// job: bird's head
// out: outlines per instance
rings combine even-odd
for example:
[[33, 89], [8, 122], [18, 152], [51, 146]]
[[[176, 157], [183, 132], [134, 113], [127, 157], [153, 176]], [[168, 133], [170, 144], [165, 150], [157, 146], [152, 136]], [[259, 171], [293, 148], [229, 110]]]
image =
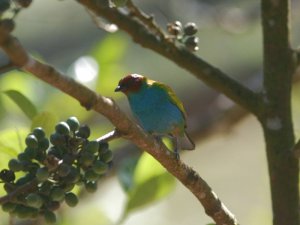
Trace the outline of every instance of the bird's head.
[[127, 94], [137, 92], [139, 91], [143, 84], [146, 80], [146, 77], [143, 76], [138, 74], [130, 74], [120, 80], [116, 89], [115, 88], [115, 92], [119, 92], [120, 91], [127, 95]]

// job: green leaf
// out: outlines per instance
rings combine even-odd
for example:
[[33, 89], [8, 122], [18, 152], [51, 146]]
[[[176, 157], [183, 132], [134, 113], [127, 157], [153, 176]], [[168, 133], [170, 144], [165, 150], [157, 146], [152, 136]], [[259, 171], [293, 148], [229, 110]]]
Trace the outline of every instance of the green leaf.
[[175, 181], [174, 177], [167, 172], [153, 157], [146, 153], [144, 153], [141, 157], [136, 167], [134, 175], [134, 187], [129, 191], [128, 195], [128, 199], [125, 211], [122, 220], [123, 220], [127, 217], [128, 213], [132, 211], [160, 200], [166, 196], [174, 189], [175, 185]]
[[47, 136], [51, 136], [50, 135], [54, 130], [54, 128], [58, 120], [57, 116], [54, 114], [50, 112], [45, 111], [38, 114], [33, 118], [31, 126], [31, 130], [32, 130], [37, 127], [42, 127], [44, 130]]
[[20, 129], [7, 129], [0, 132], [0, 168], [3, 168], [7, 166], [7, 163], [9, 159], [16, 157], [18, 153], [20, 153], [23, 149], [25, 145], [24, 146], [25, 139], [28, 133], [28, 129], [22, 128]]
[[79, 102], [75, 99], [67, 95], [63, 94], [59, 92], [55, 92], [49, 96], [43, 107], [44, 111], [50, 112], [55, 115], [59, 118], [66, 119], [70, 117], [71, 116], [76, 116], [80, 122], [81, 121], [87, 120], [96, 113], [92, 111], [93, 110], [88, 111], [83, 107], [80, 106]]
[[118, 98], [123, 97], [122, 95], [114, 93], [114, 90], [118, 83], [121, 78], [123, 77], [126, 70], [123, 67], [122, 62], [123, 64], [122, 58], [126, 57], [126, 53], [128, 46], [128, 39], [121, 35], [117, 34], [111, 34], [106, 36], [106, 38], [97, 44], [92, 51], [91, 54], [96, 60], [100, 68], [100, 74], [98, 75], [98, 79], [96, 89], [96, 91], [100, 92], [104, 95], [114, 95], [111, 97]]
[[9, 90], [2, 92], [5, 94], [18, 105], [18, 106], [24, 113], [28, 118], [32, 120], [36, 115], [38, 111], [37, 110], [34, 104], [25, 96], [20, 92], [15, 90]]
[[113, 63], [118, 61], [124, 56], [128, 46], [128, 42], [125, 38], [124, 36], [117, 34], [109, 34], [111, 35], [107, 35], [105, 39], [100, 41], [93, 49], [93, 50], [91, 54], [98, 62], [101, 67], [106, 64]]
[[134, 173], [138, 160], [138, 158], [129, 158], [125, 160], [124, 160], [120, 166], [119, 170], [118, 168], [118, 173], [117, 173], [119, 181], [124, 191], [128, 193], [134, 186]]

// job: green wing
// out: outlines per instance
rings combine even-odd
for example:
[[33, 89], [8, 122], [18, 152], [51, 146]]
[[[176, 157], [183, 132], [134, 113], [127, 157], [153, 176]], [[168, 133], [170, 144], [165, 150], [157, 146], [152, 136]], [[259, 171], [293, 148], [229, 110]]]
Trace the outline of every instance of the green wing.
[[153, 87], [156, 88], [162, 89], [166, 91], [167, 92], [171, 102], [179, 108], [183, 115], [186, 120], [186, 113], [183, 105], [181, 101], [176, 95], [174, 91], [168, 86], [162, 83], [156, 81], [150, 80], [147, 81], [148, 85]]

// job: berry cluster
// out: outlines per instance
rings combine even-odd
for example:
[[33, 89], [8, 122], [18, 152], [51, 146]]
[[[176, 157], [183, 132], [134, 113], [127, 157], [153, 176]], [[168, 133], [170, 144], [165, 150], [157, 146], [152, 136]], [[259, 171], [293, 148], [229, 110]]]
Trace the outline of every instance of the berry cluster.
[[8, 10], [9, 9], [10, 9], [12, 2], [16, 8], [22, 7], [20, 8], [25, 8], [29, 7], [32, 2], [32, 0], [12, 0], [14, 1], [8, 0], [1, 0], [0, 3], [0, 13], [2, 13]]
[[112, 162], [112, 153], [109, 149], [108, 143], [104, 142], [89, 141], [90, 131], [89, 127], [85, 125], [81, 126], [76, 117], [70, 117], [67, 121], [58, 123], [55, 128], [55, 132], [50, 137], [50, 142], [43, 129], [39, 127], [34, 129], [25, 139], [26, 147], [24, 151], [18, 155], [17, 159], [11, 159], [8, 164], [8, 169], [3, 169], [0, 173], [0, 179], [4, 185], [4, 188], [7, 193], [8, 200], [2, 206], [3, 211], [8, 212], [21, 218], [35, 218], [41, 214], [47, 222], [56, 222], [56, 216], [53, 212], [59, 208], [64, 200], [69, 207], [74, 207], [78, 202], [78, 198], [72, 191], [75, 185], [84, 185], [87, 192], [95, 192], [97, 188], [97, 182], [108, 170]]
[[197, 33], [198, 29], [196, 24], [192, 22], [187, 22], [183, 27], [182, 24], [180, 21], [176, 21], [172, 23], [169, 23], [167, 26], [167, 30], [169, 34], [177, 39], [180, 43], [184, 44], [185, 47], [191, 51], [197, 51], [198, 49], [198, 43], [199, 39], [194, 35]]
[[[14, 30], [15, 26], [14, 17], [19, 13], [22, 8], [26, 8], [29, 7], [32, 2], [32, 0], [1, 0], [0, 3], [0, 19], [1, 17], [0, 24], [0, 28], [4, 31], [8, 33], [10, 33]], [[13, 14], [9, 17], [11, 18], [3, 18], [3, 15], [4, 13], [9, 14]], [[7, 12], [9, 12], [10, 13], [5, 13]]]

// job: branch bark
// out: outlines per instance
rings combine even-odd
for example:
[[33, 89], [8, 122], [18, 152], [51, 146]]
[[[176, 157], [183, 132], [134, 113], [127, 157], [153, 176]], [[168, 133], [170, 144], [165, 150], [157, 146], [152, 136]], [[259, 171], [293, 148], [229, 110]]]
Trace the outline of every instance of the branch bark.
[[39, 62], [32, 58], [21, 45], [17, 39], [10, 35], [0, 35], [0, 46], [15, 65], [32, 74], [38, 78], [61, 90], [79, 101], [81, 105], [88, 109], [92, 109], [108, 118], [111, 122], [122, 135], [136, 144], [139, 148], [144, 149], [161, 163], [165, 168], [188, 188], [203, 205], [207, 214], [215, 220], [216, 224], [220, 224], [236, 225], [237, 222], [235, 218], [212, 190], [208, 184], [191, 168], [186, 165], [182, 162], [177, 160], [163, 144], [156, 142], [154, 138], [146, 133], [139, 127], [131, 121], [126, 116], [111, 99], [102, 96], [92, 91], [86, 87], [78, 83], [71, 78], [64, 76], [49, 65]]
[[[214, 89], [224, 94], [232, 100], [254, 114], [259, 116], [261, 107], [261, 100], [259, 96], [251, 90], [239, 83], [217, 68], [211, 65], [195, 55], [183, 47], [178, 46], [168, 38], [154, 22], [152, 17], [145, 14], [140, 11], [132, 10], [128, 9], [128, 11], [120, 10], [116, 8], [112, 8], [107, 4], [107, 0], [77, 0], [79, 2], [97, 15], [103, 17], [111, 22], [116, 24], [119, 28], [127, 32], [133, 39], [137, 43], [156, 52], [172, 61], [181, 67], [189, 71], [198, 78]], [[132, 1], [128, 7], [133, 7]]]
[[273, 225], [280, 225], [284, 224], [295, 225], [299, 224], [299, 192], [298, 188], [299, 180], [298, 175], [299, 171], [298, 164], [298, 159], [294, 157], [292, 149], [294, 145], [294, 134], [291, 111], [291, 88], [293, 76], [295, 72], [296, 57], [294, 51], [290, 49], [289, 26], [289, 18], [290, 14], [289, 9], [290, 0], [275, 1], [271, 0], [262, 0], [262, 19], [263, 33], [264, 55], [264, 97], [265, 103], [263, 116], [261, 118], [265, 137], [271, 189], [273, 214]]

